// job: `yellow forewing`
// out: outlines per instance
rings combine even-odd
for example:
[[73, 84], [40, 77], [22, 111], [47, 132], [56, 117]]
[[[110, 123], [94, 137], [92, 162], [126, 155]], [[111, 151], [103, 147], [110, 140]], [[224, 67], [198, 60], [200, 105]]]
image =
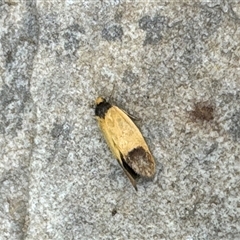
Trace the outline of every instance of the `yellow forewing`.
[[139, 130], [129, 117], [120, 109], [116, 106], [112, 106], [108, 111], [106, 115], [104, 120], [99, 119], [99, 124], [111, 149], [116, 158], [120, 158], [120, 153], [125, 156], [133, 149], [141, 145], [146, 151], [149, 151], [148, 147]]

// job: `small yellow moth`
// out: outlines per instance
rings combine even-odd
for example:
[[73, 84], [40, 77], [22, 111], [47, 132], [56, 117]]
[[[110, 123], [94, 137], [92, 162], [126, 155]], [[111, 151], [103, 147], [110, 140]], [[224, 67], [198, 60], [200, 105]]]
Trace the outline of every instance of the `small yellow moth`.
[[113, 154], [136, 190], [137, 190], [136, 181], [140, 176], [145, 177], [152, 177], [155, 172], [155, 162], [153, 157], [142, 135], [139, 130], [133, 122], [125, 112], [116, 106], [110, 104], [103, 97], [98, 97], [95, 102], [95, 114], [97, 118], [99, 126]]

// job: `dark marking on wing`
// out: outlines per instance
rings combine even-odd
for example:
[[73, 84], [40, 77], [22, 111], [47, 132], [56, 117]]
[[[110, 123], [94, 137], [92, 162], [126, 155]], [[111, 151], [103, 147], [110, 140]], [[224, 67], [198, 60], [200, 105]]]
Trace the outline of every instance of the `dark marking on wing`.
[[129, 173], [134, 180], [138, 179], [140, 177], [139, 174], [136, 173], [126, 162], [124, 158], [122, 158], [122, 161], [124, 169]]
[[140, 147], [135, 148], [129, 152], [126, 158], [126, 163], [130, 166], [133, 171], [142, 176], [146, 177], [150, 177], [154, 174], [155, 168], [154, 163], [151, 158], [151, 156], [143, 147], [139, 146]]
[[122, 162], [118, 161], [120, 165], [123, 169], [125, 173], [131, 182], [136, 191], [138, 191], [136, 184], [136, 182], [140, 177], [140, 175], [135, 172], [126, 162], [126, 161], [121, 153], [120, 152], [121, 157], [121, 161]]

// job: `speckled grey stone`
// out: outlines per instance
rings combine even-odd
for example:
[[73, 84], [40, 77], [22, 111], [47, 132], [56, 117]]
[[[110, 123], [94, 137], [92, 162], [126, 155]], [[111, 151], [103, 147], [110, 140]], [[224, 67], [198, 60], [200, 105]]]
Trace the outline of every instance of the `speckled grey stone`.
[[[192, 1], [187, 3], [170, 1], [165, 2], [153, 1], [74, 1], [70, 0], [48, 1], [28, 1], [6, 0], [0, 2], [0, 234], [0, 240], [33, 239], [142, 239], [201, 240], [240, 240], [240, 188], [239, 184], [240, 168], [240, 122], [240, 64], [240, 4], [236, 1]], [[156, 160], [157, 170], [153, 180], [140, 179], [136, 192], [111, 154], [96, 123], [92, 106], [96, 97], [102, 95], [139, 119], [136, 123], [141, 130]], [[211, 118], [194, 118], [193, 114], [196, 104], [208, 103], [213, 111]]]

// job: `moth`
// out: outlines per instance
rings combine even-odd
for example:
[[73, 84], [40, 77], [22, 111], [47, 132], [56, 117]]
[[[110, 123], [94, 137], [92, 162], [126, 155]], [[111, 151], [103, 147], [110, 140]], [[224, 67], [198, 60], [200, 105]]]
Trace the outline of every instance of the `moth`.
[[137, 127], [130, 118], [128, 114], [116, 106], [112, 105], [103, 98], [102, 97], [98, 97], [95, 102], [95, 114], [100, 128], [110, 149], [135, 189], [137, 191], [136, 181], [140, 177], [145, 177], [149, 178], [153, 176], [155, 172], [155, 161], [141, 133]]

